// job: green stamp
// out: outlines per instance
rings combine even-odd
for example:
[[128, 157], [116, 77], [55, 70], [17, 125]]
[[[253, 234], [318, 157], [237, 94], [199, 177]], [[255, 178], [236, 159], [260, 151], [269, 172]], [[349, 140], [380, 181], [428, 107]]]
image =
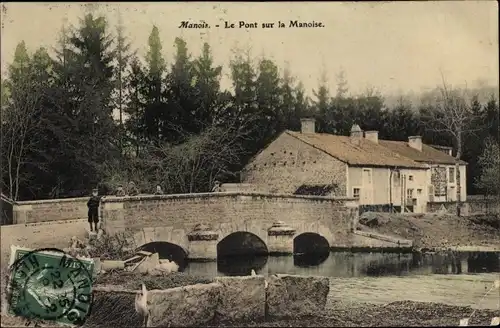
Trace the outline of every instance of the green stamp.
[[75, 258], [57, 249], [44, 249], [34, 250], [12, 247], [9, 285], [7, 290], [9, 311], [12, 315], [21, 316], [31, 320], [36, 319], [56, 322], [68, 325], [82, 325], [91, 311], [92, 301], [92, 279], [94, 268], [94, 263], [92, 259], [87, 260]]

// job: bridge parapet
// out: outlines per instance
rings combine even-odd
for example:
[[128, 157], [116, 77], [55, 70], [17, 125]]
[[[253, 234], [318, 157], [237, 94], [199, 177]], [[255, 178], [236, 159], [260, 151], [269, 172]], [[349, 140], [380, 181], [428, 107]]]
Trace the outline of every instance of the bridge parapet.
[[205, 224], [211, 228], [209, 234], [218, 238], [211, 241], [213, 245], [232, 233], [240, 231], [252, 233], [268, 244], [268, 231], [276, 221], [281, 221], [295, 231], [295, 236], [307, 232], [315, 232], [326, 238], [331, 245], [344, 244], [357, 221], [358, 205], [354, 198], [272, 194], [244, 192], [220, 192], [218, 193], [203, 193], [164, 195], [147, 195], [116, 197], [103, 197], [101, 207], [101, 215], [104, 230], [109, 233], [128, 232], [133, 235], [136, 246], [154, 242], [162, 241], [176, 244], [188, 250], [192, 249], [195, 242], [198, 256], [200, 241], [189, 237], [198, 224]]

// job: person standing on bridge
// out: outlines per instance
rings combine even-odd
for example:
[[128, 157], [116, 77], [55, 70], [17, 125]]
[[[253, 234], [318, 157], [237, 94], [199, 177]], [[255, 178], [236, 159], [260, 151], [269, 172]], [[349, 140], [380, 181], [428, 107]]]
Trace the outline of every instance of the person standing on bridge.
[[163, 195], [164, 193], [160, 185], [157, 185], [156, 188], [155, 195]]
[[214, 185], [212, 189], [212, 192], [221, 192], [222, 190], [220, 183], [217, 179], [214, 183]]
[[98, 231], [99, 215], [99, 209], [100, 199], [98, 196], [98, 190], [93, 188], [92, 195], [87, 203], [88, 211], [88, 221], [90, 225], [90, 231], [94, 231], [93, 228], [93, 222], [94, 224], [96, 233]]
[[130, 181], [127, 188], [127, 195], [130, 196], [134, 196], [139, 195], [139, 190], [133, 181]]

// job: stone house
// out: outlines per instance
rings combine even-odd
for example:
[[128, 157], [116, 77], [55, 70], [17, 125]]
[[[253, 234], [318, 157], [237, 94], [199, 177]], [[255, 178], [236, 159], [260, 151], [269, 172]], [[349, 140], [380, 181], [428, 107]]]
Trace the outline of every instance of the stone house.
[[[285, 131], [252, 159], [242, 173], [242, 182], [259, 190], [273, 193], [319, 195], [345, 196], [358, 198], [361, 206], [388, 210], [391, 206], [419, 212], [425, 212], [428, 198], [427, 189], [428, 164], [419, 163], [373, 141], [374, 134], [369, 132], [365, 138], [363, 131], [357, 125], [353, 126], [350, 136], [341, 136], [329, 134], [315, 133], [315, 119], [303, 119], [301, 132]], [[418, 191], [411, 195], [411, 200], [407, 199], [406, 187]], [[410, 181], [402, 182], [403, 177], [411, 177]]]
[[408, 142], [379, 140], [377, 131], [362, 131], [358, 125], [354, 125], [349, 136], [315, 133], [315, 119], [302, 119], [301, 132], [285, 131], [252, 159], [242, 172], [242, 182], [246, 190], [260, 191], [273, 193], [333, 196], [344, 196], [358, 198], [362, 210], [383, 210], [410, 211], [420, 213], [427, 212], [431, 203], [452, 202], [466, 199], [465, 183], [466, 174], [464, 162], [460, 162], [460, 181], [456, 184], [454, 176], [454, 160], [450, 148], [425, 145], [419, 136], [409, 137]]

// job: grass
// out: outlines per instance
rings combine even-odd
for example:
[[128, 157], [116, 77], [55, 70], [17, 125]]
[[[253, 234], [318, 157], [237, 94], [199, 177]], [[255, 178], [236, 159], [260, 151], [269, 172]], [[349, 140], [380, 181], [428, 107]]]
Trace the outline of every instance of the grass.
[[213, 282], [213, 279], [201, 276], [188, 275], [183, 273], [174, 272], [167, 275], [159, 276], [153, 276], [139, 273], [122, 271], [110, 271], [109, 273], [101, 274], [98, 276], [94, 285], [119, 286], [124, 289], [131, 290], [139, 290], [143, 282], [148, 290], [159, 289], [166, 289], [197, 284], [207, 284]]

